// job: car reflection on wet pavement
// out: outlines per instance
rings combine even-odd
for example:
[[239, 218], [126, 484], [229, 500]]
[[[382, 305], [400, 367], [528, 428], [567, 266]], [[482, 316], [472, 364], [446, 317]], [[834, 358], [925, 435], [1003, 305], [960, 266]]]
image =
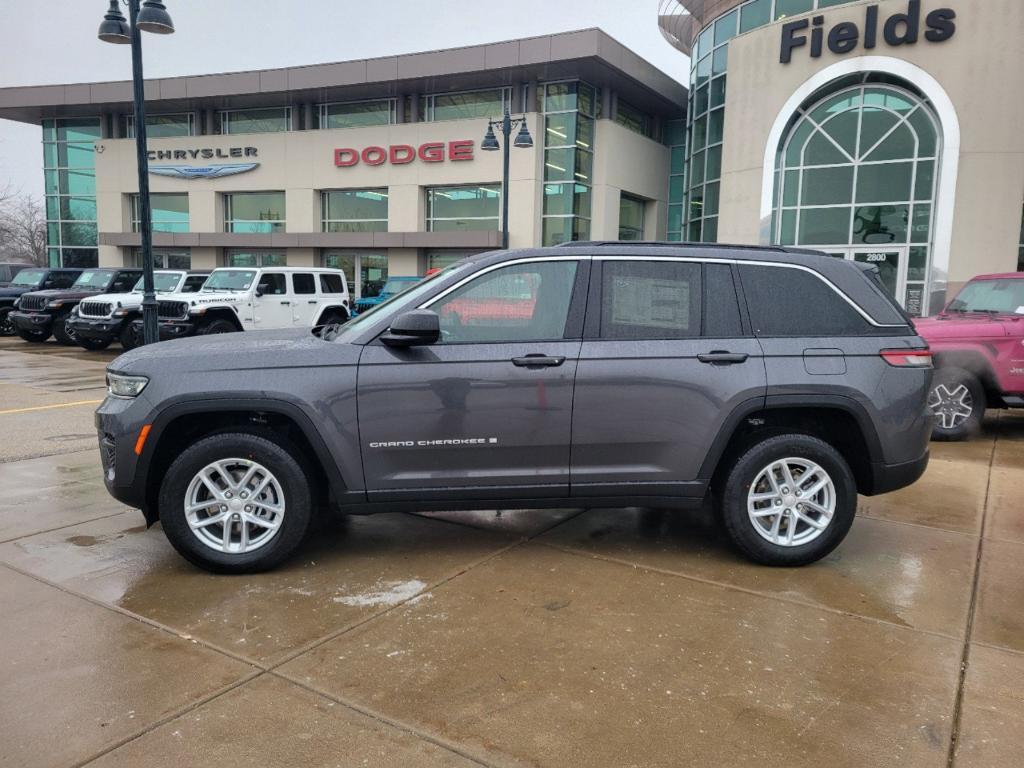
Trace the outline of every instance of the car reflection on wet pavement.
[[20, 340], [0, 340], [0, 429], [9, 438], [0, 452], [0, 765], [272, 765], [947, 766], [1010, 766], [1024, 753], [1024, 544], [1024, 417], [1006, 412], [989, 420], [983, 438], [965, 444], [933, 444], [933, 460], [922, 482], [895, 494], [861, 501], [860, 516], [845, 544], [820, 564], [797, 570], [758, 568], [734, 554], [704, 515], [630, 509], [408, 514], [322, 519], [299, 555], [278, 570], [257, 576], [219, 577], [195, 569], [174, 553], [158, 526], [147, 530], [139, 513], [119, 505], [104, 492], [91, 420], [110, 355], [77, 354], [50, 343], [28, 351]]

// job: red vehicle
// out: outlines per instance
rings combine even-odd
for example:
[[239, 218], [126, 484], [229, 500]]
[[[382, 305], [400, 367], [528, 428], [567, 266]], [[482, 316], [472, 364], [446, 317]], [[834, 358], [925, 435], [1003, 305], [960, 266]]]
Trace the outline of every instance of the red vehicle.
[[446, 304], [440, 315], [443, 330], [452, 330], [464, 326], [479, 326], [497, 330], [528, 326], [536, 310], [538, 285], [533, 276], [517, 275], [513, 277], [498, 277], [457, 296]]
[[985, 408], [1024, 407], [1024, 273], [979, 275], [968, 283], [938, 316], [914, 321], [917, 331], [930, 344], [936, 369], [928, 402], [935, 416], [933, 440], [962, 440], [979, 431]]

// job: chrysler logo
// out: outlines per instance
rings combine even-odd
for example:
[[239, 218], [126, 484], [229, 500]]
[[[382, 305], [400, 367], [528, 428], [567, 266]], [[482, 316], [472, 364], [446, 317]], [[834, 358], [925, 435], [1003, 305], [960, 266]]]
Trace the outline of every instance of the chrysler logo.
[[150, 174], [177, 178], [192, 179], [203, 178], [207, 179], [224, 177], [247, 172], [259, 167], [259, 163], [243, 163], [239, 164], [227, 164], [211, 166], [173, 165], [149, 166]]

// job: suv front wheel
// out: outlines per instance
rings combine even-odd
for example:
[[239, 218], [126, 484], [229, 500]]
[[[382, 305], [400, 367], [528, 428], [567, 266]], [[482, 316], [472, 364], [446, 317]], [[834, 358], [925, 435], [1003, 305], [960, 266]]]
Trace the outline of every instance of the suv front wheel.
[[980, 432], [986, 406], [985, 391], [979, 379], [967, 370], [951, 367], [938, 369], [934, 375], [928, 397], [928, 406], [934, 417], [932, 439], [940, 441], [957, 441], [967, 439]]
[[822, 440], [803, 434], [786, 434], [765, 439], [747, 450], [739, 459], [728, 475], [722, 496], [721, 513], [730, 539], [741, 552], [758, 563], [774, 566], [802, 566], [823, 558], [839, 545], [850, 529], [856, 512], [856, 483], [848, 465], [840, 453]]
[[217, 573], [250, 573], [270, 569], [291, 555], [304, 540], [312, 515], [310, 481], [289, 450], [261, 436], [249, 433], [223, 433], [202, 439], [184, 452], [170, 467], [162, 483], [159, 500], [160, 521], [168, 538], [181, 555], [197, 566]]

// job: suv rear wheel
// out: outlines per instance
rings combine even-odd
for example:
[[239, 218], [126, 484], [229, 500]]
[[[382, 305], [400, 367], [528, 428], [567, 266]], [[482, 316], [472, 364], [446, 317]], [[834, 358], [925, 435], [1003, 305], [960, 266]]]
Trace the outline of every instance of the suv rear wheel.
[[946, 441], [959, 441], [971, 437], [980, 431], [986, 405], [985, 391], [978, 378], [965, 369], [951, 367], [938, 369], [934, 375], [928, 397], [928, 405], [935, 419], [932, 436], [933, 440]]
[[741, 552], [758, 563], [775, 566], [798, 566], [815, 562], [828, 554], [839, 545], [849, 530], [856, 513], [856, 484], [848, 465], [840, 453], [822, 440], [802, 434], [787, 434], [766, 439], [747, 450], [729, 473], [722, 498], [721, 513], [730, 539]]
[[207, 321], [195, 331], [199, 335], [206, 335], [236, 332], [236, 327], [228, 320], [218, 318]]
[[223, 433], [204, 438], [186, 450], [170, 467], [161, 486], [159, 501], [160, 519], [167, 536], [177, 551], [192, 563], [209, 571], [221, 573], [252, 573], [272, 568], [291, 555], [302, 542], [308, 530], [312, 514], [312, 502], [309, 479], [287, 449], [258, 435], [247, 433]]
[[9, 312], [0, 313], [0, 336], [14, 336], [16, 333], [15, 327], [9, 316]]

